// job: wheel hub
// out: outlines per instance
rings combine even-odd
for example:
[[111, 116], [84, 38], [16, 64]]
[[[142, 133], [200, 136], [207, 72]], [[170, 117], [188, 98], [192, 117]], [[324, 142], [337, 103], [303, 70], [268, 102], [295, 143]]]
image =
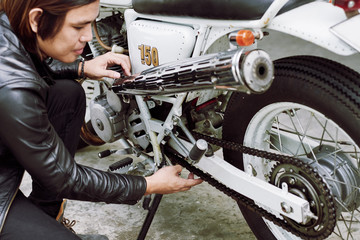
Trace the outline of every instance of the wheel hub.
[[317, 179], [314, 175], [299, 168], [295, 165], [284, 163], [286, 164], [278, 164], [274, 166], [270, 180], [271, 183], [279, 187], [286, 184], [289, 192], [308, 201], [310, 205], [310, 210], [317, 218], [309, 219], [305, 224], [296, 222], [285, 217], [289, 224], [300, 232], [312, 236], [318, 235], [319, 231], [327, 229], [329, 216], [332, 212], [332, 206], [329, 202], [333, 200], [327, 187], [321, 186], [321, 179]]
[[354, 210], [358, 208], [360, 203], [359, 192], [360, 180], [358, 170], [354, 166], [350, 159], [352, 159], [350, 155], [340, 151], [338, 151], [332, 146], [323, 145], [312, 150], [314, 154], [311, 158], [311, 166], [318, 170], [320, 174], [328, 185], [333, 195], [338, 201], [337, 203], [339, 211], [350, 211]]
[[[315, 234], [322, 229], [325, 229], [328, 223], [327, 219], [330, 214], [335, 214], [340, 217], [341, 211], [350, 211], [359, 208], [359, 187], [360, 180], [356, 169], [354, 168], [349, 155], [343, 152], [337, 152], [335, 148], [331, 146], [322, 145], [313, 149], [312, 154], [309, 154], [308, 158], [300, 158], [304, 163], [309, 165], [319, 173], [318, 177], [299, 168], [294, 164], [285, 163], [275, 165], [271, 173], [270, 182], [279, 187], [286, 183], [289, 192], [308, 201], [310, 205], [310, 210], [318, 219], [312, 219], [304, 224], [297, 223], [290, 219], [286, 220], [295, 228], [301, 232], [309, 234]], [[335, 199], [337, 212], [333, 213], [328, 201]]]

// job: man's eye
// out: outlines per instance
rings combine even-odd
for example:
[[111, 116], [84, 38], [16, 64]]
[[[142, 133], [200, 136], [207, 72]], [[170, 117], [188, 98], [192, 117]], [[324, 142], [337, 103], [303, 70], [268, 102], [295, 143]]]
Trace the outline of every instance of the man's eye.
[[83, 26], [75, 26], [73, 27], [77, 30], [79, 30], [83, 29]]

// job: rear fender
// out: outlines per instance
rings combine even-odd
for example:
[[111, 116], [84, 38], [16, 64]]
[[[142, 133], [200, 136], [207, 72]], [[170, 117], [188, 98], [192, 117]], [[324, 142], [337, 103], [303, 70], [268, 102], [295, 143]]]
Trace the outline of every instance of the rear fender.
[[334, 6], [324, 1], [325, 2], [316, 1], [291, 10], [275, 17], [267, 27], [269, 29], [276, 30], [308, 41], [337, 54], [347, 56], [357, 53], [357, 51], [349, 45], [333, 34], [330, 30], [331, 27], [347, 19], [343, 9]]

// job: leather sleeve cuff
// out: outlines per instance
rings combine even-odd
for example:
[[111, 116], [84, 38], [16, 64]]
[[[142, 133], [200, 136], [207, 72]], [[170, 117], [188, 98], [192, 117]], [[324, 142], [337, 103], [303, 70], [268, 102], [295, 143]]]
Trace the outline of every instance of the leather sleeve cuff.
[[54, 59], [49, 63], [47, 63], [47, 65], [50, 71], [52, 76], [56, 79], [75, 79], [79, 78], [78, 74], [80, 59], [78, 59], [75, 61], [71, 63], [64, 63]]
[[140, 176], [127, 175], [128, 179], [132, 186], [129, 194], [129, 198], [122, 203], [126, 204], [133, 205], [137, 203], [144, 195], [146, 191], [147, 184], [145, 178]]

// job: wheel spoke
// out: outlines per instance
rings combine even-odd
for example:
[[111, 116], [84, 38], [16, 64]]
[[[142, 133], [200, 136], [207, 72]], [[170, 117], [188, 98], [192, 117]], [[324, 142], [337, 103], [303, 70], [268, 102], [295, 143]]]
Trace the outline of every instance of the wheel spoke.
[[[324, 138], [326, 131], [326, 127], [328, 123], [328, 121], [326, 118], [325, 124], [322, 128], [323, 130], [321, 134], [319, 145], [321, 146], [323, 143]], [[314, 114], [313, 115], [314, 117]]]
[[276, 117], [276, 121], [275, 119], [276, 124], [276, 128], [278, 135], [278, 139], [280, 148], [279, 151], [282, 152], [283, 150], [282, 142], [281, 137], [279, 123], [279, 119], [277, 115]]
[[[312, 149], [312, 148], [308, 142], [304, 140], [307, 140], [307, 131], [309, 130], [313, 115], [314, 114], [309, 115], [311, 116], [308, 120], [305, 128], [304, 129], [297, 113], [298, 112], [293, 109], [291, 110], [294, 112], [294, 116], [295, 116], [302, 133], [302, 139], [303, 145], [307, 144], [310, 151], [315, 160], [316, 160], [316, 157]], [[304, 150], [306, 153], [306, 148]]]
[[348, 184], [350, 183], [344, 183], [346, 182], [339, 181], [333, 178], [323, 178], [328, 181], [326, 182], [334, 182], [342, 184], [348, 186], [350, 186], [355, 189], [352, 191], [360, 190], [360, 188], [358, 186], [350, 185]]
[[[272, 134], [268, 134], [270, 135], [270, 140], [267, 139], [266, 142], [270, 144], [270, 146], [274, 148], [276, 151], [281, 152], [286, 152], [294, 156], [295, 156], [295, 153], [292, 152], [291, 149], [290, 149], [285, 146], [281, 145], [281, 148], [279, 148], [274, 144], [274, 140], [278, 140], [280, 138], [281, 140], [281, 135], [277, 135], [279, 136], [275, 139], [271, 139], [276, 137]], [[279, 145], [281, 144], [280, 142]]]
[[[335, 143], [335, 147], [337, 147], [341, 148], [341, 147], [337, 145], [338, 144], [343, 143], [343, 141], [338, 141], [338, 139], [333, 137], [333, 135], [330, 131], [330, 129], [334, 126], [330, 126], [329, 125], [329, 129], [327, 127], [326, 127], [328, 123], [328, 119], [325, 119], [325, 125], [323, 124], [322, 123], [318, 117], [316, 115], [315, 118], [321, 127], [323, 128], [324, 132], [324, 137], [325, 135], [325, 131], [327, 135], [330, 139], [331, 140], [327, 140], [327, 142], [338, 143], [336, 145]], [[336, 128], [331, 130], [334, 131], [338, 132], [336, 131], [338, 131], [338, 127], [334, 127]], [[349, 143], [347, 143], [351, 145], [353, 144]]]
[[[360, 90], [359, 73], [333, 61], [313, 56], [300, 56], [281, 59], [274, 61], [276, 69], [275, 75], [276, 80], [268, 91], [258, 96], [250, 96], [243, 94], [236, 94], [227, 114], [227, 127], [224, 136], [231, 140], [236, 138], [238, 132], [241, 141], [247, 146], [286, 155], [297, 158], [319, 174], [318, 178], [300, 171], [297, 167], [299, 162], [290, 163], [286, 172], [280, 172], [284, 164], [281, 160], [277, 163], [267, 162], [260, 158], [244, 155], [239, 158], [236, 154], [230, 151], [226, 152], [231, 163], [237, 164], [237, 158], [241, 161], [237, 166], [241, 168], [251, 164], [257, 171], [257, 177], [264, 180], [269, 179], [271, 183], [287, 183], [291, 192], [309, 201], [311, 210], [318, 215], [319, 222], [310, 222], [304, 225], [294, 223], [298, 230], [306, 232], [309, 236], [316, 235], [315, 228], [320, 227], [319, 232], [326, 229], [333, 232], [329, 239], [354, 239], [360, 237], [360, 141], [356, 134], [357, 130], [356, 126], [360, 124], [360, 98], [358, 94]], [[250, 217], [258, 221], [250, 221], [249, 225], [256, 231], [258, 226], [269, 229], [271, 233], [278, 240], [299, 239], [272, 222], [266, 220], [262, 221], [248, 211], [245, 207], [241, 209]], [[334, 226], [329, 220], [333, 213], [323, 203], [329, 200], [329, 192], [335, 200], [336, 215], [337, 221], [334, 230], [330, 229]], [[305, 176], [308, 183], [304, 188], [299, 181], [293, 183], [292, 179], [301, 179]], [[322, 191], [316, 188], [323, 181], [330, 191]], [[242, 127], [236, 133], [233, 127], [240, 123]], [[318, 199], [327, 199], [323, 202], [314, 200]], [[262, 237], [268, 234], [260, 232]], [[239, 116], [240, 111], [244, 116]]]
[[[335, 124], [330, 120], [322, 115], [308, 109], [297, 106], [291, 108], [278, 110], [277, 114], [274, 114], [271, 129], [265, 131], [266, 137], [263, 138], [270, 148], [277, 152], [291, 155], [300, 158], [304, 158], [311, 159], [319, 165], [322, 163], [330, 164], [326, 176], [323, 176], [324, 181], [333, 186], [337, 186], [340, 195], [335, 197], [337, 205], [342, 211], [339, 217], [333, 234], [342, 239], [354, 239], [352, 230], [359, 227], [360, 223], [360, 216], [357, 207], [360, 204], [355, 202], [359, 195], [360, 191], [359, 182], [352, 176], [357, 176], [356, 179], [360, 176], [359, 168], [360, 164], [359, 157], [360, 159], [359, 149], [345, 133]], [[346, 170], [351, 172], [350, 177], [347, 175]], [[346, 194], [342, 193], [341, 189], [345, 189]], [[321, 224], [315, 227], [325, 227]], [[338, 175], [342, 176], [339, 179]], [[262, 171], [266, 173], [269, 171]]]
[[357, 168], [359, 171], [360, 164], [358, 152], [358, 150], [354, 145], [353, 148], [354, 146], [354, 151], [355, 155], [354, 157], [356, 160], [357, 164]]
[[[297, 156], [300, 149], [302, 148], [305, 153], [307, 152], [304, 142], [305, 136], [304, 134], [299, 132], [295, 122], [294, 123], [293, 117], [297, 117], [296, 112], [294, 109], [289, 109], [291, 110], [287, 110], [287, 113], [297, 136], [299, 140], [299, 145], [296, 151], [295, 156]], [[300, 125], [300, 129], [302, 128], [301, 125], [302, 124], [298, 124]]]

